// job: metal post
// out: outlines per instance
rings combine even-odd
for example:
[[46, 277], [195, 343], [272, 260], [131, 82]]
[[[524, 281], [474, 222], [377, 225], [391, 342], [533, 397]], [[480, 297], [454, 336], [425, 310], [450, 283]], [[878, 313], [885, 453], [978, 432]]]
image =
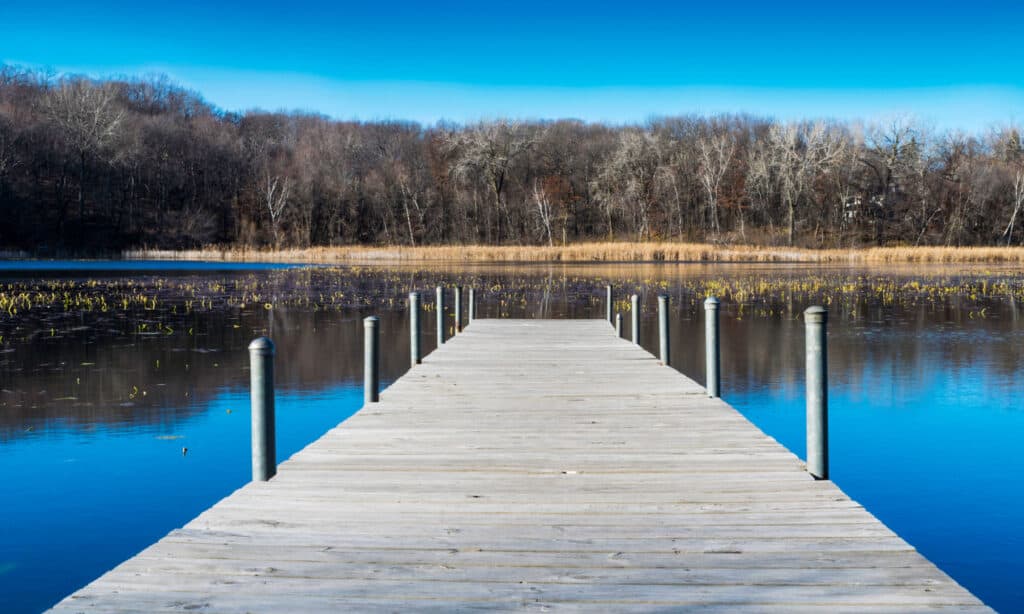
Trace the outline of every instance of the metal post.
[[828, 479], [827, 351], [826, 338], [827, 310], [819, 306], [812, 306], [805, 310], [804, 314], [806, 330], [806, 393], [807, 431], [807, 471], [817, 479]]
[[615, 313], [615, 328], [617, 337], [621, 338], [622, 336], [623, 321], [623, 317], [621, 313]]
[[471, 323], [475, 320], [477, 316], [476, 311], [476, 303], [475, 288], [470, 287], [468, 297], [468, 322]]
[[454, 329], [456, 333], [462, 333], [462, 287], [457, 285], [454, 289], [454, 310], [455, 324]]
[[632, 339], [633, 343], [639, 345], [640, 343], [640, 312], [639, 314], [640, 306], [638, 294], [633, 294], [631, 297], [631, 310], [632, 332]]
[[613, 302], [613, 290], [611, 285], [606, 285], [606, 318], [611, 324], [613, 321], [612, 313], [613, 307], [612, 300]]
[[379, 317], [371, 316], [364, 319], [364, 403], [373, 403], [379, 401]]
[[422, 358], [421, 349], [420, 313], [421, 307], [421, 296], [419, 292], [410, 292], [409, 297], [410, 329], [410, 365], [414, 366], [421, 363]]
[[706, 364], [706, 389], [709, 397], [716, 398], [720, 396], [720, 372], [719, 327], [719, 300], [714, 297], [707, 297], [704, 303], [705, 311]]
[[659, 337], [660, 359], [662, 363], [667, 366], [670, 364], [669, 316], [668, 312], [669, 298], [668, 294], [660, 294], [658, 298], [659, 330]]
[[436, 312], [437, 334], [437, 343], [438, 347], [445, 342], [444, 291], [443, 286], [438, 286], [436, 289], [436, 300], [435, 304]]
[[252, 481], [266, 481], [273, 477], [276, 473], [275, 413], [274, 376], [273, 364], [275, 351], [274, 343], [268, 337], [260, 337], [249, 343], [251, 390], [252, 466]]

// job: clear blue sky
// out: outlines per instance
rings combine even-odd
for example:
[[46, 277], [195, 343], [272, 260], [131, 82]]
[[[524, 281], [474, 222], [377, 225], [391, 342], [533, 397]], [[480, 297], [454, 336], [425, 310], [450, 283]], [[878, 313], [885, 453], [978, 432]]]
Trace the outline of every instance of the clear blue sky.
[[893, 113], [913, 113], [943, 128], [978, 130], [1024, 117], [1024, 2], [979, 0], [973, 2], [869, 0], [854, 3], [718, 1], [690, 5], [680, 2], [463, 2], [434, 6], [432, 2], [397, 0], [370, 2], [172, 2], [162, 6], [147, 2], [11, 2], [0, 5], [0, 61], [94, 75], [164, 72], [223, 108], [307, 109], [339, 118], [472, 121], [484, 117], [571, 117], [618, 122], [641, 121], [653, 114], [748, 112], [783, 117], [871, 118]]

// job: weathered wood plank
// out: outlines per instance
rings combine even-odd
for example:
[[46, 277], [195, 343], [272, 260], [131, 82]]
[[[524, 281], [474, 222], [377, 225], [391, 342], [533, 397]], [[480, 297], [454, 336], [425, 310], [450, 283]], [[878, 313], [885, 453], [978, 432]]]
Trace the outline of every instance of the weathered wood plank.
[[642, 611], [680, 609], [714, 612], [988, 611], [986, 607], [835, 486], [809, 478], [802, 462], [724, 403], [628, 341], [617, 339], [606, 321], [478, 320], [381, 393], [381, 399], [285, 462], [271, 482], [246, 485], [189, 523], [56, 605], [56, 611], [403, 611], [525, 609]]

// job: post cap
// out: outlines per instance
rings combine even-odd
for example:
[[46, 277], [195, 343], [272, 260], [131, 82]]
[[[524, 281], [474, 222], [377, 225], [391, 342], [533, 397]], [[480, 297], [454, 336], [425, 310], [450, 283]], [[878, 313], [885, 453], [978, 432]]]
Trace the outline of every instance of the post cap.
[[634, 301], [635, 301], [639, 300], [639, 296], [636, 294], [632, 294], [631, 296], [631, 300]]
[[249, 344], [248, 349], [251, 353], [254, 353], [268, 355], [273, 355], [275, 352], [275, 347], [270, 338], [264, 336], [255, 339]]
[[416, 291], [414, 291], [409, 293], [409, 298], [411, 299], [416, 298], [414, 299], [419, 299], [421, 295], [420, 296], [420, 292]]
[[379, 321], [379, 317], [375, 316], [371, 316], [364, 318], [364, 327], [374, 327], [378, 325]]
[[667, 301], [670, 299], [670, 295], [666, 294], [667, 293], [663, 293], [658, 295], [659, 302], [660, 301]]
[[705, 309], [718, 309], [720, 302], [715, 296], [710, 296], [705, 299], [704, 303]]
[[812, 323], [826, 323], [827, 321], [828, 312], [823, 306], [810, 306], [804, 312], [805, 322]]

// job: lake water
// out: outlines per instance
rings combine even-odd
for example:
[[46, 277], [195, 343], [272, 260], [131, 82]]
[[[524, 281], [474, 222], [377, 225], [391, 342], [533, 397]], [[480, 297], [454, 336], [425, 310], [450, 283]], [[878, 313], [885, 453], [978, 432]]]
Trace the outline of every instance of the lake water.
[[[31, 612], [43, 609], [187, 521], [249, 480], [248, 341], [266, 333], [277, 343], [278, 458], [285, 459], [361, 407], [362, 317], [380, 315], [384, 383], [401, 375], [408, 366], [406, 296], [419, 289], [429, 310], [436, 284], [476, 286], [482, 317], [604, 317], [604, 284], [616, 286], [616, 310], [625, 310], [630, 292], [642, 295], [644, 347], [656, 350], [655, 296], [665, 291], [672, 299], [673, 366], [703, 382], [703, 297], [709, 293], [722, 297], [722, 397], [795, 453], [804, 455], [803, 308], [820, 302], [829, 308], [831, 471], [835, 482], [954, 578], [1002, 612], [1020, 610], [1024, 601], [1024, 495], [1022, 490], [1024, 423], [1024, 324], [1021, 320], [1024, 275], [1013, 270], [972, 267], [871, 270], [770, 265], [660, 265], [395, 268], [310, 268], [184, 263], [5, 263], [0, 268], [0, 463], [5, 475], [0, 521], [0, 611]], [[423, 350], [434, 348], [433, 311], [424, 313]]]

